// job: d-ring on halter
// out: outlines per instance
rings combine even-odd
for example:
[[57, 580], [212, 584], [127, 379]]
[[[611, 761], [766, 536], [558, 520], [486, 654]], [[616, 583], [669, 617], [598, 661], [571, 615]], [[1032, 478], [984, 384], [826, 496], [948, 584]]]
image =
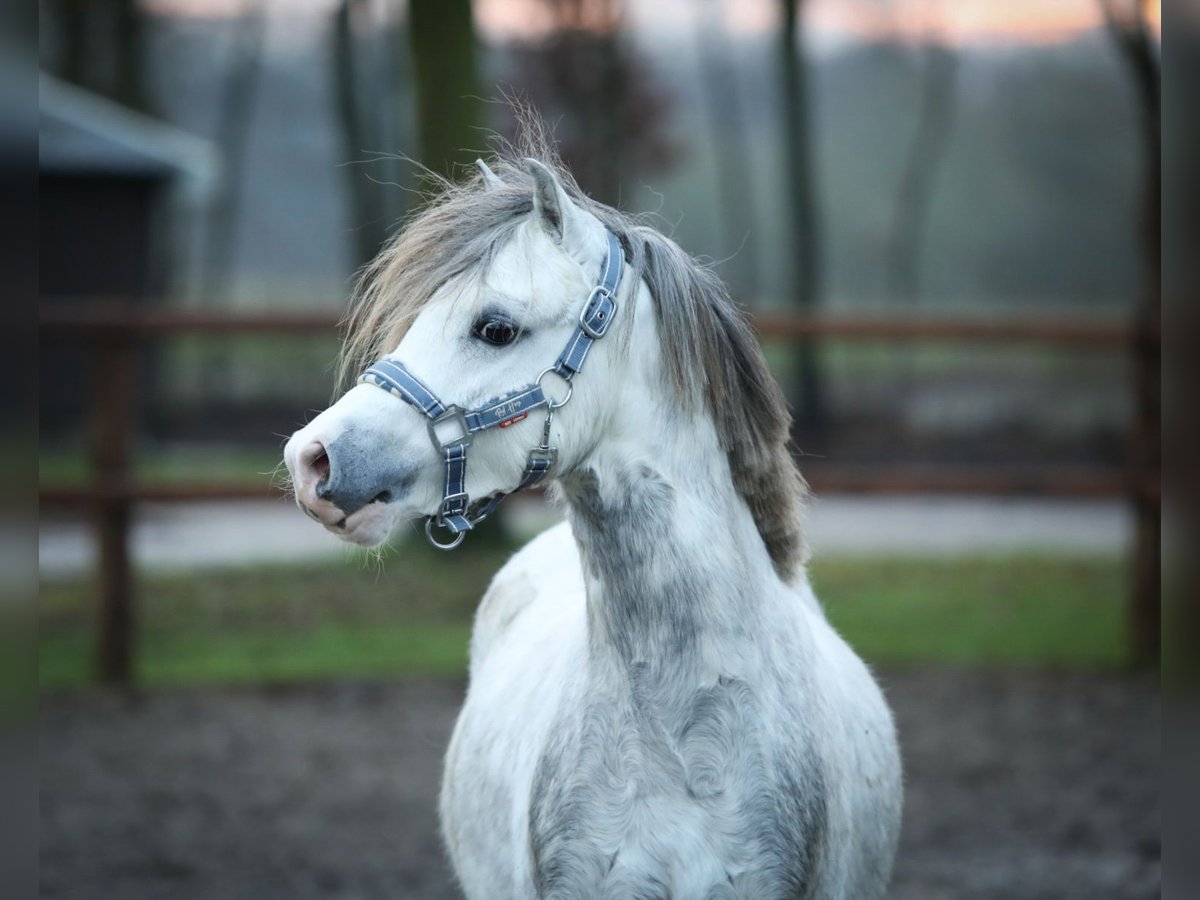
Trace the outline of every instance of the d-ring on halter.
[[[452, 404], [446, 405], [398, 360], [386, 357], [371, 365], [360, 377], [358, 382], [375, 385], [404, 400], [426, 417], [431, 442], [444, 460], [445, 480], [440, 511], [426, 520], [426, 534], [431, 544], [439, 549], [450, 550], [462, 543], [465, 533], [492, 513], [504, 496], [541, 482], [556, 462], [558, 449], [550, 446], [550, 429], [555, 411], [565, 405], [573, 394], [572, 378], [580, 372], [593, 342], [605, 336], [618, 309], [615, 296], [621, 278], [623, 258], [620, 242], [611, 232], [606, 232], [608, 249], [600, 277], [580, 313], [577, 326], [554, 364], [542, 370], [534, 382], [469, 410]], [[497, 492], [472, 506], [465, 487], [467, 453], [474, 433], [510, 423], [543, 406], [547, 411], [541, 443], [530, 451], [520, 481], [511, 492]], [[553, 372], [567, 384], [567, 392], [560, 400], [549, 397], [542, 388], [545, 377]], [[434, 527], [448, 529], [454, 537], [443, 544], [434, 537]]]

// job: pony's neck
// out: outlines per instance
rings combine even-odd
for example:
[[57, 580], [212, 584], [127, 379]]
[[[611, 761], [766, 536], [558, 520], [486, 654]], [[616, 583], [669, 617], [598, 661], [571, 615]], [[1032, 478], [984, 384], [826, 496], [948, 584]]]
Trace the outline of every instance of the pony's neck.
[[650, 676], [655, 682], [669, 677], [715, 678], [737, 652], [734, 643], [753, 643], [760, 627], [768, 627], [766, 609], [783, 588], [746, 504], [736, 490], [712, 423], [703, 416], [681, 416], [677, 410], [653, 410], [624, 423], [593, 455], [586, 466], [563, 480], [563, 491], [581, 553], [587, 591], [589, 651], [594, 661]]

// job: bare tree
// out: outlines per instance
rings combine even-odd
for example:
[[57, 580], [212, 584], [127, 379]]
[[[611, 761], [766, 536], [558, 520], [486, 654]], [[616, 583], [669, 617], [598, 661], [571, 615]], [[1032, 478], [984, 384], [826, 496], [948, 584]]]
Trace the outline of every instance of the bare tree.
[[958, 58], [949, 46], [936, 39], [927, 42], [924, 55], [920, 112], [915, 133], [901, 178], [894, 208], [887, 267], [889, 291], [894, 298], [907, 304], [915, 303], [918, 298], [921, 256], [928, 227], [928, 217], [939, 168], [944, 159], [952, 127]]
[[472, 148], [477, 149], [484, 139], [478, 129], [485, 122], [485, 107], [480, 93], [477, 66], [476, 40], [473, 26], [470, 0], [409, 0], [409, 34], [414, 73], [421, 163], [438, 173], [452, 177], [456, 165], [468, 165], [473, 159]]
[[1136, 94], [1141, 122], [1140, 134], [1143, 147], [1143, 166], [1142, 255], [1146, 267], [1147, 287], [1146, 296], [1154, 304], [1158, 304], [1161, 285], [1161, 141], [1160, 70], [1158, 57], [1146, 17], [1154, 0], [1099, 0], [1111, 36], [1125, 64]]
[[[784, 107], [785, 178], [788, 189], [788, 209], [791, 225], [794, 297], [800, 311], [811, 313], [818, 304], [821, 277], [817, 208], [818, 204], [811, 149], [811, 117], [808, 100], [807, 72], [800, 51], [802, 40], [802, 12], [805, 0], [782, 0], [782, 21], [780, 31], [782, 96]], [[817, 344], [807, 338], [797, 344], [797, 381], [795, 394], [799, 400], [798, 423], [802, 431], [809, 436], [821, 434], [826, 428], [827, 414]]]
[[144, 73], [145, 31], [143, 15], [137, 0], [113, 0], [114, 67], [112, 96], [120, 102], [133, 109], [148, 110], [147, 96]]
[[[541, 0], [554, 26], [545, 38], [513, 44], [516, 88], [552, 126], [560, 154], [582, 188], [595, 198], [611, 204], [620, 204], [621, 186], [668, 165], [677, 155], [677, 148], [669, 132], [670, 99], [632, 45], [624, 37], [625, 16], [623, 0]], [[518, 130], [516, 121], [505, 123], [509, 138]]]
[[89, 13], [92, 9], [86, 0], [60, 0], [51, 7], [53, 11], [51, 18], [59, 45], [57, 56], [52, 62], [52, 67], [63, 80], [88, 88], [89, 60]]
[[362, 78], [357, 62], [364, 56], [356, 45], [354, 24], [356, 19], [364, 14], [365, 0], [342, 0], [335, 14], [333, 37], [334, 82], [336, 110], [342, 138], [346, 192], [349, 203], [356, 265], [365, 264], [377, 254], [386, 237], [386, 223], [381, 191], [366, 175], [360, 164], [364, 151], [380, 147], [371, 131], [369, 110], [364, 107], [361, 88]]
[[733, 254], [723, 267], [735, 296], [745, 301], [757, 300], [758, 266], [756, 243], [748, 236], [756, 219], [752, 182], [750, 176], [752, 165], [745, 120], [737, 88], [737, 73], [730, 61], [730, 51], [723, 26], [724, 0], [702, 0], [698, 21], [698, 33], [701, 56], [699, 67], [708, 107], [708, 124], [715, 153], [721, 239], [724, 245], [722, 254]]
[[1157, 655], [1161, 637], [1160, 597], [1161, 505], [1156, 495], [1140, 486], [1161, 469], [1161, 353], [1158, 336], [1161, 330], [1162, 246], [1161, 215], [1161, 117], [1159, 60], [1147, 22], [1151, 0], [1099, 0], [1110, 34], [1124, 62], [1136, 94], [1140, 115], [1143, 166], [1142, 203], [1140, 239], [1144, 286], [1136, 311], [1135, 384], [1136, 420], [1130, 450], [1131, 473], [1139, 486], [1135, 513], [1135, 598], [1132, 627], [1134, 656], [1145, 663]]
[[52, 61], [52, 68], [66, 80], [137, 110], [150, 111], [145, 81], [145, 31], [143, 14], [137, 0], [59, 0], [52, 7], [51, 20], [58, 38], [58, 58]]
[[240, 23], [230, 48], [230, 57], [219, 92], [215, 139], [223, 156], [222, 178], [209, 209], [207, 234], [208, 254], [203, 294], [211, 297], [230, 292], [233, 275], [233, 262], [239, 238], [236, 225], [241, 194], [239, 183], [247, 154], [257, 102], [266, 24], [265, 0], [244, 0]]

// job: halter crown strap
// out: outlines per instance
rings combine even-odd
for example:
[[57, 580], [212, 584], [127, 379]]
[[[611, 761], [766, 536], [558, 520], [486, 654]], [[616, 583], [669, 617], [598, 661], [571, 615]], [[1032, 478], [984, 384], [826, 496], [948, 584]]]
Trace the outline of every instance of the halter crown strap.
[[[624, 260], [617, 236], [607, 231], [607, 252], [600, 275], [580, 313], [576, 327], [558, 359], [532, 383], [495, 398], [471, 410], [445, 404], [399, 360], [385, 357], [364, 370], [358, 382], [374, 385], [407, 402], [425, 416], [431, 441], [443, 458], [445, 476], [441, 508], [426, 522], [426, 533], [433, 546], [448, 550], [460, 544], [466, 532], [492, 513], [508, 492], [497, 492], [472, 507], [465, 487], [467, 455], [474, 433], [515, 423], [537, 408], [547, 408], [541, 443], [530, 451], [522, 476], [512, 493], [539, 483], [549, 473], [557, 458], [557, 450], [549, 444], [553, 413], [571, 399], [571, 381], [581, 370], [592, 345], [607, 334], [618, 308], [615, 296], [620, 282]], [[541, 388], [544, 376], [552, 372], [568, 384], [568, 392], [562, 400], [552, 401]], [[455, 535], [449, 543], [439, 543], [432, 534], [434, 524], [447, 529]]]
[[618, 240], [608, 231], [609, 249], [599, 283], [592, 290], [582, 311], [575, 331], [553, 367], [554, 371], [569, 382], [581, 369], [591, 346], [607, 333], [617, 309], [615, 295], [620, 278], [623, 258]]

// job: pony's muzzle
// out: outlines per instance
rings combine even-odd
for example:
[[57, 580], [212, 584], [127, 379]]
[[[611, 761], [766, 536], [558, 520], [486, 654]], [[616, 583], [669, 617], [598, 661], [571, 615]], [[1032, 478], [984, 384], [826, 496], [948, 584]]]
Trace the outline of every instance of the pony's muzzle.
[[346, 519], [368, 506], [389, 504], [403, 499], [409, 494], [417, 476], [416, 465], [400, 458], [388, 447], [387, 436], [351, 427], [345, 429], [335, 438], [327, 443], [314, 437], [303, 438], [298, 450], [284, 456], [290, 456], [297, 500], [312, 516], [326, 526], [336, 529], [346, 528]]

